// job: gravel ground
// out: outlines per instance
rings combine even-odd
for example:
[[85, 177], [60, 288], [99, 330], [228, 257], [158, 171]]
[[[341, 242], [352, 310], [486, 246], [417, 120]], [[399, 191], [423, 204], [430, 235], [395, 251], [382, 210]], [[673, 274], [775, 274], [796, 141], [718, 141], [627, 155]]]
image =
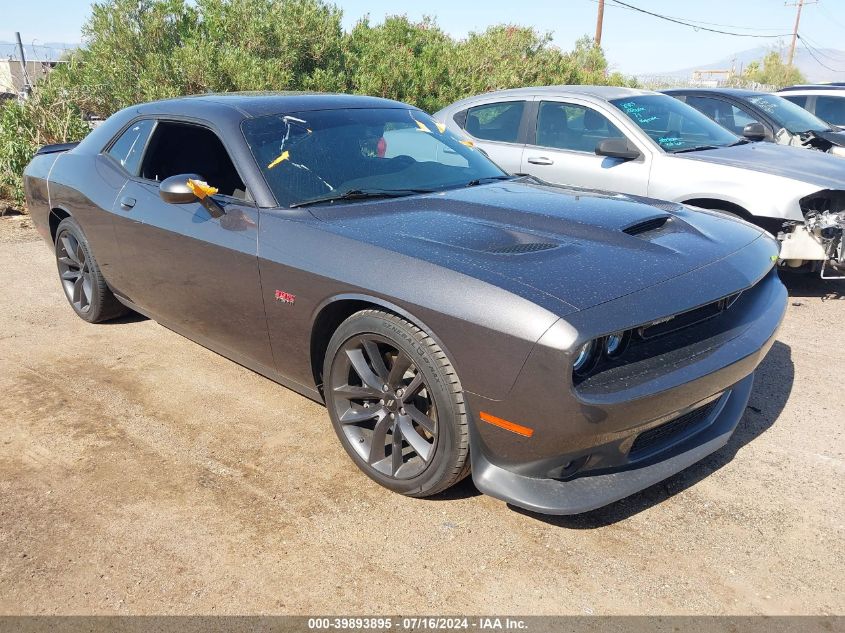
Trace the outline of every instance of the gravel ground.
[[62, 295], [51, 254], [22, 216], [0, 219], [0, 435], [0, 614], [213, 614], [290, 613], [428, 614], [447, 613], [593, 614], [842, 614], [845, 522], [842, 362], [845, 357], [845, 305], [833, 283], [810, 279], [789, 280], [791, 304], [778, 341], [761, 366], [749, 408], [731, 444], [698, 465], [621, 503], [575, 518], [551, 518], [523, 513], [478, 493], [469, 480], [434, 500], [414, 500], [387, 492], [356, 471], [335, 438], [323, 408], [139, 316], [93, 327], [76, 318]]

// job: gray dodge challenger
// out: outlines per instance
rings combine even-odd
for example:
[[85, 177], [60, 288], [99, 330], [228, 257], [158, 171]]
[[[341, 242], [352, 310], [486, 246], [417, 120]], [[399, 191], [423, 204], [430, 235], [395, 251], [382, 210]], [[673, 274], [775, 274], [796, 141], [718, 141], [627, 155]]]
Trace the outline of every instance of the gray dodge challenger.
[[326, 405], [335, 432], [352, 461], [370, 478], [396, 492], [420, 498], [439, 493], [471, 473], [478, 490], [520, 507], [541, 513], [578, 514], [618, 500], [688, 467], [725, 444], [744, 415], [756, 367], [771, 346], [785, 310], [786, 292], [776, 273], [777, 243], [761, 230], [739, 219], [639, 197], [551, 185], [530, 176], [508, 176], [468, 140], [457, 137], [419, 109], [394, 101], [360, 96], [303, 94], [230, 94], [189, 97], [134, 106], [116, 113], [78, 144], [42, 147], [25, 171], [25, 186], [32, 220], [55, 253], [59, 279], [72, 309], [86, 322], [102, 322], [133, 310], [277, 382]]

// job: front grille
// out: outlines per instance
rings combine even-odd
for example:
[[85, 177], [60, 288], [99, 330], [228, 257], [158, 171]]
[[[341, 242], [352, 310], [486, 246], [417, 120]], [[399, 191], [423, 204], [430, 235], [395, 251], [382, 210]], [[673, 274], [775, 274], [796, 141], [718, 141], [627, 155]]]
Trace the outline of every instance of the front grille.
[[743, 292], [739, 292], [700, 307], [639, 328], [637, 332], [642, 339], [649, 339], [667, 334], [702, 322], [720, 314], [732, 306]]
[[661, 448], [686, 435], [704, 422], [714, 410], [721, 399], [717, 398], [709, 403], [642, 433], [636, 438], [629, 453], [629, 457], [633, 459]]
[[560, 244], [535, 242], [533, 243], [520, 243], [497, 247], [492, 247], [486, 251], [490, 253], [503, 254], [518, 254], [536, 252], [556, 248]]

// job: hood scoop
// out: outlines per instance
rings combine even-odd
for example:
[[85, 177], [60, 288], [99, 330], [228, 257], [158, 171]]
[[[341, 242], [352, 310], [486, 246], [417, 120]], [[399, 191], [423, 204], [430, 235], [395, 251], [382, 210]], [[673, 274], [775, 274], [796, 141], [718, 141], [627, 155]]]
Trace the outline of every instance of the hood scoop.
[[518, 243], [492, 247], [487, 249], [486, 252], [495, 254], [514, 255], [537, 252], [557, 248], [560, 244], [544, 242], [529, 242], [527, 243]]
[[663, 215], [650, 218], [636, 223], [622, 229], [623, 232], [632, 236], [636, 236], [660, 230], [669, 220], [671, 216], [667, 215]]

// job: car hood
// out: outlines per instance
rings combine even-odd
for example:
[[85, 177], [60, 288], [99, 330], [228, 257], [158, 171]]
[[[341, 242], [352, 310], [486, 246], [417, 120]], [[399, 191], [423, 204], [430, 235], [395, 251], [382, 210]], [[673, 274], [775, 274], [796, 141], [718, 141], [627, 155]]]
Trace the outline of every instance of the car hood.
[[832, 129], [830, 130], [822, 130], [813, 132], [815, 135], [827, 141], [836, 146], [845, 147], [845, 131]]
[[496, 285], [510, 291], [560, 311], [562, 307], [542, 301], [542, 297], [554, 299], [576, 309], [584, 309], [657, 284], [727, 257], [762, 236], [762, 232], [752, 225], [712, 212], [691, 210], [678, 204], [586, 190], [575, 190], [524, 181], [512, 181], [405, 198], [309, 208], [315, 216], [330, 224], [332, 232], [443, 266]]
[[794, 179], [826, 188], [839, 189], [845, 187], [845, 161], [822, 152], [807, 152], [804, 148], [793, 147], [764, 142], [758, 142], [740, 145], [673, 155], [675, 159], [713, 163]]

